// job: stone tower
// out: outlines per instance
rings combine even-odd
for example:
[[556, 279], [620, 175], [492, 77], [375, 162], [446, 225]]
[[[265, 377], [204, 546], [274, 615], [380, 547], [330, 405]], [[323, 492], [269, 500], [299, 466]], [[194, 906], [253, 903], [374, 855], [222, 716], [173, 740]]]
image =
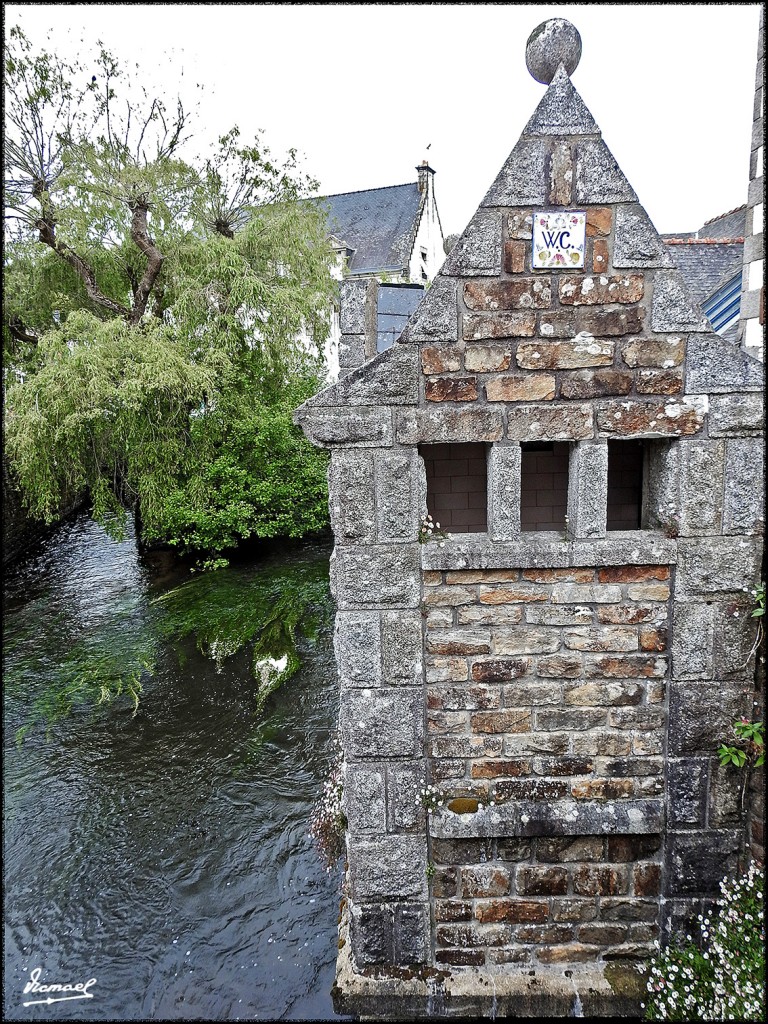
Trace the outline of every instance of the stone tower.
[[[637, 984], [621, 989], [616, 976], [648, 956], [654, 942], [700, 909], [743, 854], [745, 839], [738, 784], [718, 766], [715, 749], [734, 718], [752, 713], [754, 671], [749, 591], [760, 579], [762, 519], [762, 365], [747, 352], [720, 339], [688, 296], [679, 272], [570, 79], [581, 53], [578, 32], [556, 18], [534, 31], [526, 47], [529, 70], [549, 86], [505, 164], [397, 343], [303, 405], [295, 416], [312, 442], [331, 450], [330, 505], [336, 544], [332, 564], [348, 826], [348, 872], [338, 984], [342, 1007], [363, 1015], [406, 1017], [444, 1012], [564, 1016], [637, 1012]], [[432, 533], [424, 524], [427, 512], [444, 527]]]

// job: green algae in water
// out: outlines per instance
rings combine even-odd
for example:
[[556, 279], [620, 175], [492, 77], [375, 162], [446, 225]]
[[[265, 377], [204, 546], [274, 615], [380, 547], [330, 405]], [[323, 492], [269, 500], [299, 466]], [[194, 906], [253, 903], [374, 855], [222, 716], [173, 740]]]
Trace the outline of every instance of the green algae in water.
[[15, 643], [16, 651], [6, 666], [6, 692], [20, 696], [35, 689], [40, 677], [50, 680], [33, 702], [30, 717], [15, 735], [20, 744], [34, 726], [44, 726], [49, 737], [53, 726], [78, 707], [95, 709], [122, 698], [130, 700], [135, 715], [144, 687], [150, 684], [162, 645], [174, 645], [181, 668], [184, 658], [181, 644], [191, 638], [200, 652], [219, 666], [250, 645], [252, 674], [255, 686], [254, 716], [261, 714], [270, 695], [294, 675], [301, 665], [296, 643], [298, 636], [314, 641], [318, 630], [330, 623], [332, 614], [326, 559], [297, 565], [222, 568], [195, 576], [151, 601], [142, 592], [111, 609], [106, 609], [97, 627], [71, 645], [62, 656], [42, 662], [32, 643]]
[[21, 700], [28, 694], [38, 692], [41, 678], [47, 681], [35, 697], [26, 721], [16, 732], [16, 744], [21, 744], [29, 732], [37, 726], [44, 727], [49, 739], [53, 727], [76, 709], [94, 709], [122, 698], [127, 699], [136, 713], [144, 683], [151, 678], [157, 655], [157, 647], [141, 597], [137, 596], [134, 600], [105, 613], [97, 627], [91, 626], [74, 642], [66, 629], [50, 631], [59, 645], [55, 658], [48, 652], [37, 649], [35, 634], [28, 629], [17, 636], [11, 651], [4, 652], [4, 688], [6, 699]]
[[258, 575], [229, 567], [197, 576], [156, 599], [152, 605], [162, 611], [157, 627], [164, 638], [177, 643], [192, 636], [200, 653], [220, 665], [248, 645], [252, 645], [251, 670], [257, 689], [257, 712], [261, 712], [270, 694], [295, 674], [301, 664], [296, 647], [297, 634], [313, 641], [319, 628], [330, 621], [331, 611], [327, 564], [319, 562], [299, 567], [270, 567], [260, 570]]

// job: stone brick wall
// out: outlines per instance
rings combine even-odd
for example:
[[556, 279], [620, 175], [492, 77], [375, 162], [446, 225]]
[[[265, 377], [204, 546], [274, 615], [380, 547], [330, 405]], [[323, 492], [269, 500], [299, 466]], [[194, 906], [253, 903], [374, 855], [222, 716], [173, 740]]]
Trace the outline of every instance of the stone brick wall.
[[[638, 337], [648, 321], [662, 316], [647, 309], [648, 288], [643, 273], [621, 272], [628, 259], [611, 252], [612, 208], [588, 209], [587, 259], [591, 272], [587, 275], [536, 273], [530, 265], [533, 210], [522, 208], [503, 218], [500, 213], [485, 213], [477, 229], [494, 231], [507, 254], [498, 280], [466, 281], [460, 293], [463, 344], [424, 347], [422, 354], [426, 400], [433, 402], [555, 402], [561, 398], [569, 403], [608, 396], [678, 396], [684, 391], [681, 365], [684, 361], [686, 337], [666, 332], [649, 343]], [[654, 405], [629, 401], [619, 433], [638, 432], [640, 416], [647, 427], [658, 409], [662, 417], [652, 424], [663, 432], [678, 435], [698, 430], [696, 414], [675, 414], [675, 424], [664, 414], [665, 402]], [[560, 409], [563, 429], [568, 430], [568, 408]], [[663, 253], [657, 254], [655, 265], [664, 266]], [[454, 250], [450, 259], [464, 268]], [[662, 332], [673, 325], [665, 321]]]
[[[716, 750], [734, 719], [755, 712], [750, 589], [760, 580], [763, 525], [763, 367], [745, 351], [718, 338], [688, 294], [671, 258], [561, 65], [508, 159], [396, 344], [305, 404], [296, 417], [314, 443], [331, 449], [331, 514], [336, 543], [333, 565], [349, 859], [347, 887], [352, 959], [355, 966], [577, 964], [644, 957], [650, 942], [699, 914], [746, 851], [747, 831], [738, 774], [719, 768]], [[427, 510], [427, 459], [433, 445], [487, 447], [487, 529], [418, 544], [419, 519]], [[534, 212], [563, 206], [586, 212], [585, 268], [539, 269], [530, 263]], [[543, 499], [551, 519], [528, 520], [529, 495], [547, 492], [545, 466], [531, 491], [526, 443], [560, 444], [567, 453], [567, 493]], [[639, 468], [627, 468], [631, 487], [609, 458], [609, 442], [635, 445], [643, 453], [642, 518], [636, 523]], [[367, 353], [366, 296], [359, 292], [347, 329], [359, 352]], [[417, 797], [425, 782], [441, 787], [447, 802], [426, 814]], [[566, 516], [568, 529], [541, 530]]]
[[[625, 801], [640, 820], [646, 809], [637, 799], [664, 797], [664, 735], [670, 566], [649, 566], [429, 572], [425, 573], [427, 730], [430, 776], [450, 803], [468, 797], [499, 808], [509, 801], [544, 802], [566, 819], [575, 801], [591, 812], [595, 801]], [[601, 956], [636, 955], [658, 936], [658, 897], [661, 874], [660, 860], [645, 860], [662, 846], [660, 835], [637, 837], [571, 836], [565, 839], [433, 841], [430, 853], [438, 869], [435, 891], [437, 962], [456, 964], [578, 960]]]
[[597, 836], [552, 838], [473, 840], [434, 840], [431, 848], [436, 867], [433, 883], [437, 963], [457, 966], [514, 964], [531, 966], [632, 959], [647, 955], [658, 935], [659, 898], [661, 877], [661, 835]]
[[646, 566], [431, 572], [425, 573], [427, 716], [432, 778], [447, 784], [455, 795], [475, 794], [482, 799], [624, 799], [636, 796], [658, 796], [663, 790], [663, 737], [670, 570], [668, 565]]

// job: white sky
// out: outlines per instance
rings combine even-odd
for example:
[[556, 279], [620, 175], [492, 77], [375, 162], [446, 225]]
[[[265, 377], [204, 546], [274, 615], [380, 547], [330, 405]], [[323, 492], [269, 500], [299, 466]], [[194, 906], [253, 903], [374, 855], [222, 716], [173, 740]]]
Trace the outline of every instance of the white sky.
[[260, 127], [276, 156], [292, 146], [305, 155], [304, 168], [320, 181], [322, 195], [415, 181], [415, 166], [426, 156], [436, 172], [436, 196], [445, 235], [462, 231], [518, 138], [545, 89], [526, 70], [524, 52], [529, 32], [549, 17], [568, 17], [582, 34], [582, 59], [572, 79], [602, 130], [603, 137], [660, 232], [696, 230], [704, 221], [746, 202], [760, 4], [544, 4], [486, 4], [87, 4], [4, 4], [5, 28], [19, 24], [36, 45], [46, 45], [68, 56], [83, 56], [97, 37], [118, 57], [140, 68], [142, 82], [157, 84], [173, 98], [179, 90], [189, 97], [203, 85], [197, 147], [237, 124], [244, 139]]

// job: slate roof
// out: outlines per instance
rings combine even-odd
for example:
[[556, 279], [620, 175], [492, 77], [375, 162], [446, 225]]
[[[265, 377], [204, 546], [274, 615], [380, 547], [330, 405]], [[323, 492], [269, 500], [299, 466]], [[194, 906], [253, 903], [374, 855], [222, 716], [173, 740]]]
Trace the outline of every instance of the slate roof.
[[744, 236], [747, 210], [746, 205], [706, 221], [699, 232], [699, 237], [716, 238], [735, 238]]
[[681, 232], [662, 236], [673, 260], [683, 276], [692, 298], [702, 305], [733, 278], [741, 273], [743, 262], [743, 238], [746, 220], [746, 205], [709, 219], [697, 232]]
[[401, 271], [408, 266], [422, 198], [417, 182], [407, 184], [328, 196], [322, 200], [329, 208], [328, 219], [329, 231], [355, 252], [347, 263], [352, 273], [370, 273], [384, 271]]
[[745, 230], [747, 207], [745, 205], [717, 216], [705, 222], [696, 232], [685, 232], [667, 233], [660, 236], [666, 241], [670, 239], [724, 239], [743, 238]]
[[743, 241], [692, 240], [676, 244], [667, 241], [668, 251], [680, 271], [687, 285], [692, 298], [700, 305], [729, 279], [741, 271], [743, 259]]

